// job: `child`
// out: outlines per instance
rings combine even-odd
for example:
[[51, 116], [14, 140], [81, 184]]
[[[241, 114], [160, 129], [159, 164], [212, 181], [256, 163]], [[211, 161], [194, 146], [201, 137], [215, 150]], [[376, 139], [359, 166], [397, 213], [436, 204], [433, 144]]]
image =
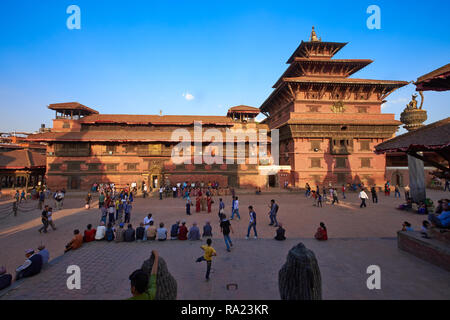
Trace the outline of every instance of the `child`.
[[317, 205], [318, 207], [322, 207], [322, 196], [318, 191], [317, 193]]
[[429, 221], [425, 220], [422, 222], [421, 233], [424, 238], [429, 238], [428, 233], [428, 232], [430, 225]]
[[212, 242], [211, 238], [207, 238], [207, 245], [202, 245], [201, 247], [204, 251], [204, 255], [196, 260], [196, 262], [199, 262], [206, 261], [207, 264], [206, 281], [209, 281], [209, 276], [211, 268], [212, 260], [212, 256], [217, 256], [215, 249], [211, 246]]
[[409, 222], [405, 221], [402, 226], [402, 231], [414, 231]]

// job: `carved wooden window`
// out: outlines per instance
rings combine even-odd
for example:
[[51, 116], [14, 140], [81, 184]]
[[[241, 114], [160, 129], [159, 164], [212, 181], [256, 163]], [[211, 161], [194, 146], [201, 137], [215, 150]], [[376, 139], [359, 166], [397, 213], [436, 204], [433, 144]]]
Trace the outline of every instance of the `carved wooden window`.
[[57, 163], [56, 164], [54, 163], [52, 164], [50, 164], [49, 171], [59, 171], [61, 166], [61, 164]]
[[321, 168], [321, 158], [311, 158], [311, 168]]
[[311, 151], [320, 151], [321, 149], [321, 140], [312, 140], [310, 141], [311, 145]]
[[67, 162], [67, 170], [70, 171], [79, 171], [81, 170], [80, 163], [78, 162]]
[[70, 128], [70, 123], [68, 122], [64, 122], [62, 128]]
[[368, 140], [361, 140], [360, 143], [360, 151], [371, 151], [370, 145], [370, 141]]
[[107, 145], [106, 148], [106, 153], [108, 154], [112, 154], [116, 153], [116, 146], [114, 145]]
[[125, 147], [125, 153], [135, 153], [136, 151], [136, 145], [127, 145], [123, 146]]
[[117, 171], [118, 164], [107, 164], [106, 167], [107, 171]]
[[88, 164], [88, 170], [91, 171], [99, 171], [100, 169], [100, 164], [98, 163], [92, 163]]
[[342, 157], [338, 157], [337, 159], [336, 157], [336, 168], [346, 168], [346, 158]]
[[129, 163], [127, 164], [126, 165], [127, 171], [136, 171], [137, 169], [137, 164], [135, 163]]
[[361, 158], [361, 168], [370, 168], [371, 166], [371, 158]]

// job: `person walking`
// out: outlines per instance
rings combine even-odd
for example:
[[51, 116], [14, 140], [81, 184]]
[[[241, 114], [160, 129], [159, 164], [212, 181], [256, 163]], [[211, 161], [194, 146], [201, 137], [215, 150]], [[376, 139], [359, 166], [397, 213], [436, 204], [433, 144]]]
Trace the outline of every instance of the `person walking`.
[[444, 188], [444, 192], [448, 190], [449, 192], [450, 190], [450, 184], [449, 180], [446, 179], [445, 182]]
[[318, 206], [322, 207], [322, 196], [318, 191], [317, 194], [317, 207], [320, 207]]
[[47, 227], [50, 226], [51, 226], [52, 230], [56, 230], [55, 224], [54, 224], [52, 216], [53, 212], [53, 210], [50, 206], [50, 208], [48, 208], [47, 215]]
[[377, 187], [373, 186], [372, 185], [371, 192], [373, 203], [378, 203], [378, 200], [376, 188]]
[[233, 220], [234, 216], [235, 214], [240, 221], [239, 206], [239, 202], [238, 197], [234, 197], [232, 213], [230, 221], [231, 220]]
[[[275, 203], [275, 200], [272, 199], [270, 204], [269, 206], [270, 210], [269, 215], [270, 219], [270, 223], [269, 226], [273, 226], [278, 227], [278, 224], [276, 216], [279, 208], [278, 204]], [[256, 233], [256, 228], [255, 230], [255, 235]]]
[[206, 243], [208, 243], [206, 245], [202, 245], [201, 248], [204, 252], [204, 255], [196, 260], [196, 262], [199, 262], [206, 261], [207, 265], [206, 277], [206, 281], [209, 281], [209, 277], [211, 269], [212, 262], [212, 258], [213, 256], [217, 256], [215, 249], [211, 246], [212, 242], [212, 238], [208, 238]]
[[222, 199], [223, 198], [219, 198], [219, 210], [218, 215], [221, 222], [221, 214], [225, 213], [224, 212], [225, 205]]
[[222, 220], [220, 224], [220, 227], [223, 234], [225, 243], [227, 248], [227, 251], [230, 252], [231, 250], [230, 246], [231, 248], [233, 245], [230, 236], [230, 230], [233, 234], [234, 233], [233, 229], [232, 229], [230, 221], [227, 219], [225, 214], [222, 215]]
[[48, 210], [48, 206], [46, 205], [44, 208], [44, 209], [41, 214], [41, 220], [43, 225], [42, 227], [38, 229], [39, 233], [42, 233], [43, 230], [45, 234], [46, 232], [47, 234], [48, 222], [47, 214]]
[[360, 208], [368, 206], [366, 204], [366, 199], [367, 201], [368, 197], [365, 191], [364, 190], [363, 188], [359, 194], [359, 197], [361, 200]]
[[346, 199], [346, 193], [345, 195], [346, 189], [346, 188], [344, 184], [342, 186], [342, 191], [343, 199]]
[[257, 239], [256, 221], [256, 214], [254, 210], [253, 211], [253, 206], [249, 206], [248, 208], [249, 210], [249, 214], [250, 218], [247, 235], [246, 237], [247, 241], [249, 238], [251, 229], [253, 228], [254, 232], [254, 238]]
[[395, 192], [394, 194], [394, 198], [397, 198], [398, 195], [398, 198], [401, 198], [400, 190], [398, 185], [395, 185], [394, 192]]
[[162, 200], [163, 198], [164, 187], [163, 189], [162, 185], [159, 189], [159, 200]]
[[335, 202], [338, 203], [339, 203], [337, 192], [338, 191], [334, 188], [333, 190], [332, 188], [332, 197], [333, 199], [332, 204], [333, 206]]

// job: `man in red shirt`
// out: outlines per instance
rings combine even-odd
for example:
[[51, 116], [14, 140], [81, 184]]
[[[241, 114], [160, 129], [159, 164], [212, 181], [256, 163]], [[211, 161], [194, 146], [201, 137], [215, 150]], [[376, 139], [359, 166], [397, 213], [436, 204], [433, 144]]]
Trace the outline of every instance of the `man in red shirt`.
[[88, 224], [87, 226], [87, 230], [84, 231], [84, 234], [83, 241], [87, 243], [95, 240], [96, 229], [95, 228], [93, 229], [91, 224]]
[[184, 220], [179, 228], [178, 235], [178, 239], [181, 240], [187, 240], [187, 238], [188, 230], [185, 224], [187, 223]]

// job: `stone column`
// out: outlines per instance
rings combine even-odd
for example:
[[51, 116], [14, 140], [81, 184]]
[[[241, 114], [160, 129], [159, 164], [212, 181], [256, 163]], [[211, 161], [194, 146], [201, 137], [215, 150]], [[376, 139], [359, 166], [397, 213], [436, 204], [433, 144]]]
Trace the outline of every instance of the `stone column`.
[[410, 196], [413, 201], [417, 203], [421, 201], [425, 201], [426, 197], [426, 186], [425, 181], [424, 162], [421, 160], [410, 155], [407, 155], [408, 159], [408, 163], [410, 187]]

